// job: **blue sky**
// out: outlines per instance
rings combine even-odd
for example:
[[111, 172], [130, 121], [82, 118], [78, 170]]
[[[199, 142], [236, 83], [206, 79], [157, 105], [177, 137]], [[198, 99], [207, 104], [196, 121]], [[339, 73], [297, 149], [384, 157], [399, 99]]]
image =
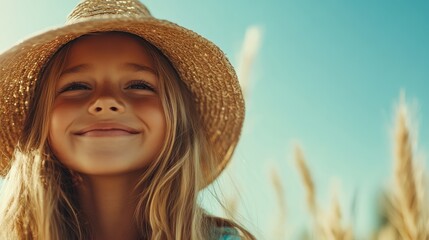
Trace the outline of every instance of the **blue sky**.
[[[273, 167], [280, 173], [286, 196], [287, 214], [287, 228], [290, 236], [295, 236], [309, 221], [305, 201], [305, 193], [293, 160], [293, 142], [299, 142], [304, 151], [316, 184], [318, 199], [324, 209], [329, 202], [332, 182], [340, 182], [341, 203], [347, 214], [351, 206], [352, 195], [356, 194], [357, 215], [355, 225], [356, 232], [361, 235], [365, 234], [374, 226], [373, 219], [376, 203], [376, 193], [389, 182], [391, 176], [392, 142], [390, 133], [393, 121], [394, 105], [402, 88], [412, 107], [419, 134], [419, 152], [424, 154], [429, 144], [429, 131], [427, 127], [429, 112], [427, 88], [429, 76], [429, 4], [422, 1], [410, 2], [394, 0], [390, 1], [317, 1], [303, 0], [299, 1], [273, 0], [264, 1], [188, 0], [179, 1], [167, 0], [146, 0], [145, 3], [154, 16], [172, 21], [195, 31], [211, 40], [222, 48], [236, 67], [246, 30], [251, 26], [257, 26], [262, 32], [262, 42], [251, 70], [250, 85], [246, 105], [246, 118], [241, 140], [230, 166], [220, 180], [218, 186], [228, 198], [235, 193], [233, 185], [240, 189], [240, 212], [243, 216], [243, 222], [261, 238], [269, 238], [277, 219], [278, 209], [274, 190], [270, 182], [270, 172]], [[12, 1], [0, 0], [0, 12], [1, 20], [0, 53], [18, 41], [34, 34], [62, 24], [66, 16], [78, 1], [39, 0], [37, 4], [29, 0]], [[351, 218], [346, 214], [346, 224]], [[212, 202], [205, 200], [208, 206]]]

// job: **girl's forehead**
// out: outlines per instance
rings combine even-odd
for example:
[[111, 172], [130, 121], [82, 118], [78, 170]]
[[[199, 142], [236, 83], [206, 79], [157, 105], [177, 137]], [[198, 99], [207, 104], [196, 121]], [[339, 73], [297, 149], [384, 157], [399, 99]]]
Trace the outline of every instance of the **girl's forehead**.
[[72, 42], [66, 59], [66, 65], [71, 65], [85, 61], [97, 61], [110, 59], [114, 59], [120, 61], [144, 62], [150, 65], [153, 65], [153, 60], [146, 47], [142, 44], [142, 40], [137, 37], [131, 36], [129, 34], [119, 33], [98, 33], [83, 36]]
[[92, 50], [97, 50], [101, 49], [105, 50], [119, 50], [130, 49], [137, 50], [135, 49], [142, 50], [146, 50], [142, 43], [142, 39], [123, 33], [96, 33], [82, 36], [78, 38], [73, 41], [71, 47], [71, 51], [78, 49], [78, 50], [83, 49], [87, 51]]

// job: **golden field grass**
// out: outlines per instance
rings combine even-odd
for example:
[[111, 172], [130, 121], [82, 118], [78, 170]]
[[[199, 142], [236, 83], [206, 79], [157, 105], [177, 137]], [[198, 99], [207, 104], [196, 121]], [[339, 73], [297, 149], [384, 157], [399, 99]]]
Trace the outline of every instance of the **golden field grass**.
[[[429, 185], [424, 168], [415, 158], [415, 149], [410, 116], [408, 107], [405, 100], [405, 94], [401, 91], [399, 104], [397, 104], [394, 119], [394, 135], [392, 139], [393, 147], [392, 172], [392, 180], [389, 185], [384, 191], [381, 198], [381, 206], [379, 219], [381, 219], [379, 227], [372, 233], [364, 239], [377, 240], [424, 240], [429, 239], [429, 202], [428, 189]], [[294, 148], [294, 159], [297, 170], [301, 177], [302, 186], [305, 190], [305, 197], [309, 215], [311, 219], [309, 230], [303, 233], [301, 239], [342, 240], [348, 240], [357, 239], [353, 226], [344, 223], [351, 222], [344, 218], [338, 194], [333, 195], [329, 209], [322, 209], [317, 201], [316, 191], [317, 187], [314, 182], [305, 157], [305, 152], [298, 143]], [[247, 30], [239, 60], [238, 74], [242, 88], [247, 99], [249, 94], [250, 70], [260, 47], [262, 35], [261, 29], [256, 26], [252, 26]], [[286, 203], [287, 199], [282, 182], [280, 173], [273, 169], [270, 174], [271, 183], [274, 189], [277, 200], [278, 215], [277, 224], [272, 235], [265, 239], [288, 239], [285, 228], [287, 224]], [[236, 218], [238, 203], [238, 197], [231, 197], [226, 203], [225, 207], [226, 217]]]
[[[415, 151], [408, 110], [405, 100], [404, 94], [401, 94], [400, 101], [396, 108], [393, 145], [394, 143], [394, 159], [392, 159], [393, 170], [392, 175], [393, 180], [388, 188], [384, 190], [384, 194], [382, 199], [381, 216], [382, 221], [378, 229], [366, 238], [368, 239], [379, 240], [393, 240], [397, 239], [412, 240], [424, 240], [429, 239], [429, 205], [427, 193], [428, 183], [424, 169], [415, 158]], [[301, 175], [302, 183], [306, 193], [307, 206], [312, 220], [312, 226], [310, 232], [304, 235], [303, 239], [344, 240], [356, 239], [352, 226], [345, 225], [338, 197], [334, 195], [330, 209], [323, 211], [317, 204], [315, 192], [316, 187], [313, 181], [309, 167], [306, 162], [303, 150], [298, 144], [294, 150], [297, 169]]]
[[[312, 177], [311, 168], [307, 163], [304, 150], [297, 143], [294, 147], [294, 162], [301, 178], [302, 186], [305, 190], [305, 196], [306, 204], [311, 221], [308, 223], [307, 230], [300, 235], [300, 240], [312, 239], [319, 240], [351, 240], [358, 239], [381, 240], [424, 240], [429, 239], [429, 215], [428, 182], [424, 168], [416, 159], [415, 154], [414, 137], [411, 130], [409, 111], [405, 101], [405, 95], [401, 93], [400, 101], [396, 108], [394, 119], [393, 152], [391, 179], [390, 184], [384, 189], [381, 199], [380, 216], [376, 216], [381, 220], [377, 229], [364, 238], [357, 238], [352, 225], [346, 223], [351, 219], [345, 219], [340, 203], [338, 194], [334, 193], [328, 209], [322, 209], [318, 203], [316, 193], [317, 187]], [[264, 239], [289, 239], [285, 228], [288, 224], [286, 210], [287, 197], [282, 184], [280, 173], [273, 169], [270, 174], [271, 184], [274, 188], [277, 201], [278, 217], [274, 220], [278, 223], [274, 228], [274, 232]], [[231, 198], [226, 205], [227, 217], [234, 218], [237, 212], [238, 198]]]

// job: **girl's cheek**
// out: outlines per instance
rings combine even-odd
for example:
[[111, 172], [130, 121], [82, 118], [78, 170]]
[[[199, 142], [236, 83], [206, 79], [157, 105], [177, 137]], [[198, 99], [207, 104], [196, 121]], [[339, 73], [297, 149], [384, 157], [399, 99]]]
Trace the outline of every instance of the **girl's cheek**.
[[76, 97], [72, 98], [68, 97], [63, 97], [59, 96], [61, 97], [57, 97], [54, 102], [54, 108], [58, 107], [56, 106], [66, 107], [70, 107], [68, 108], [75, 107], [83, 107], [84, 105], [88, 100], [88, 99], [86, 96], [85, 98], [81, 97], [80, 98]]
[[164, 112], [161, 100], [158, 98], [155, 97], [151, 98], [146, 98], [134, 101], [129, 102], [130, 105], [133, 110], [134, 114], [140, 118], [145, 119], [148, 121], [154, 122], [158, 122], [162, 123], [166, 121], [165, 120]]
[[52, 120], [55, 121], [66, 122], [71, 119], [76, 115], [82, 112], [86, 106], [87, 106], [86, 101], [68, 101], [70, 100], [65, 101], [59, 99], [54, 102], [54, 105], [52, 111]]
[[133, 109], [138, 112], [153, 111], [159, 111], [163, 109], [161, 100], [159, 98], [153, 97], [146, 97], [148, 98], [133, 99], [129, 101], [128, 102]]

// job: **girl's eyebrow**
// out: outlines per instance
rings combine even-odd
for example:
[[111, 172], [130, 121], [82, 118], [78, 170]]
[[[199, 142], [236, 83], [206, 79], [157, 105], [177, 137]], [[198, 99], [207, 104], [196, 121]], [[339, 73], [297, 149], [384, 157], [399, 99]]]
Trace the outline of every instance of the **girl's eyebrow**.
[[156, 71], [150, 67], [134, 63], [125, 63], [125, 64], [121, 66], [125, 69], [127, 69], [135, 71], [148, 71], [154, 73], [152, 74], [156, 74]]
[[82, 71], [87, 70], [92, 67], [89, 66], [91, 65], [85, 64], [79, 64], [81, 65], [74, 66], [66, 69], [62, 71], [62, 74], [61, 72], [60, 77], [67, 74], [74, 73]]

